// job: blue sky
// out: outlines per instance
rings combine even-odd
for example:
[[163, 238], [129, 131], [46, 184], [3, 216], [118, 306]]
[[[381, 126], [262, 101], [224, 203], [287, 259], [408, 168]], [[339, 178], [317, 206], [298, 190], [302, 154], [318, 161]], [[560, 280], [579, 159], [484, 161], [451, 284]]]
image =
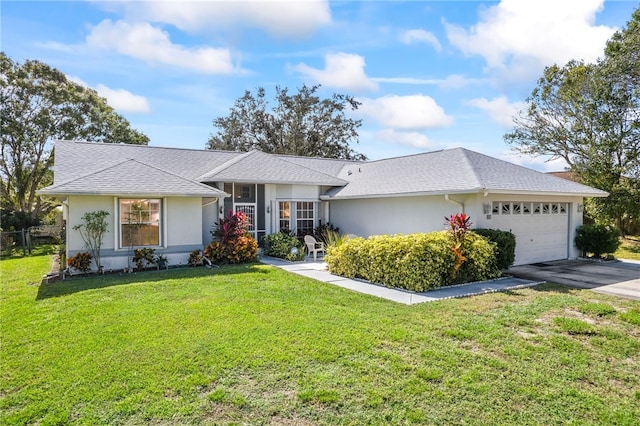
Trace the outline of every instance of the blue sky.
[[84, 1], [68, 2], [2, 1], [1, 6], [1, 49], [16, 62], [35, 58], [57, 68], [74, 80], [97, 90], [111, 105], [151, 138], [151, 145], [202, 149], [213, 130], [212, 119], [226, 115], [236, 99], [248, 91], [264, 86], [271, 100], [276, 85], [294, 90], [304, 84], [321, 84], [320, 96], [329, 97], [333, 92], [352, 95], [363, 103], [353, 116], [363, 120], [359, 143], [353, 148], [375, 159], [460, 146], [545, 171], [563, 169], [563, 163], [515, 156], [503, 140], [513, 116], [533, 89], [545, 66], [565, 63], [571, 59], [595, 60], [602, 55], [607, 38], [626, 24], [639, 2], [590, 0], [418, 1], [261, 1]]

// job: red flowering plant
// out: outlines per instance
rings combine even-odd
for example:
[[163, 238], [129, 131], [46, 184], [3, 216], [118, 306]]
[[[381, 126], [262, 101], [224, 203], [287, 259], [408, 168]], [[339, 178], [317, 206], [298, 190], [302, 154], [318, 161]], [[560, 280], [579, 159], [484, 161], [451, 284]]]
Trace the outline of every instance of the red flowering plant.
[[255, 260], [258, 250], [258, 245], [254, 238], [250, 235], [247, 229], [250, 225], [249, 219], [245, 213], [240, 211], [234, 213], [230, 210], [226, 217], [219, 220], [215, 228], [212, 232], [214, 240], [210, 245], [205, 248], [204, 254], [212, 263], [241, 263]]
[[247, 233], [247, 229], [250, 224], [248, 217], [244, 212], [240, 211], [236, 212], [235, 214], [230, 210], [225, 218], [220, 219], [216, 227], [212, 232], [214, 239], [222, 244], [226, 244], [239, 238]]
[[453, 241], [453, 245], [452, 249], [456, 257], [456, 261], [452, 273], [452, 279], [457, 275], [459, 269], [466, 259], [462, 252], [462, 245], [464, 241], [466, 232], [469, 230], [472, 224], [468, 215], [464, 213], [457, 213], [459, 214], [452, 215], [448, 218], [444, 218], [450, 229], [450, 233]]

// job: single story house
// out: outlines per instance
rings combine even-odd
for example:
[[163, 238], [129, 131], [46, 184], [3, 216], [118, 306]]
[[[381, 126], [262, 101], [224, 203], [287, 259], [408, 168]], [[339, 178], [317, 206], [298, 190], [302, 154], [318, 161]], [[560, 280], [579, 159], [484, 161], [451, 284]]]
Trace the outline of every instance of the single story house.
[[170, 148], [134, 145], [59, 141], [55, 145], [54, 183], [40, 191], [41, 195], [55, 197], [62, 202], [66, 224], [67, 256], [86, 250], [79, 233], [72, 227], [81, 223], [84, 212], [103, 210], [109, 212], [109, 227], [102, 247], [102, 263], [106, 270], [126, 267], [129, 247], [150, 247], [167, 256], [171, 264], [186, 264], [189, 251], [204, 248], [211, 240], [211, 228], [228, 211], [242, 211], [250, 217], [252, 233], [257, 239], [283, 229], [295, 230], [300, 234], [311, 233], [318, 224], [330, 222], [346, 233], [363, 236], [434, 231], [446, 228], [444, 218], [459, 212], [469, 213], [474, 227], [510, 230], [517, 236], [516, 265], [577, 257], [579, 253], [573, 243], [576, 228], [582, 224], [583, 197], [605, 197], [607, 193], [581, 184], [542, 173], [463, 148], [457, 148], [373, 161], [352, 161], [267, 154], [261, 151], [239, 152]]

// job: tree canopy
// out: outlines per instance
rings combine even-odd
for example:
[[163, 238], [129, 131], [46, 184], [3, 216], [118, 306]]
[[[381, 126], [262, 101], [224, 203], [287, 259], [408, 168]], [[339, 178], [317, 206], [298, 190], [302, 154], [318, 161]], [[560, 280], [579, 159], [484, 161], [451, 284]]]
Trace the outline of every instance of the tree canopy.
[[208, 149], [243, 151], [258, 149], [268, 153], [348, 159], [366, 159], [363, 154], [355, 152], [350, 146], [351, 142], [358, 142], [357, 130], [361, 125], [361, 121], [346, 117], [345, 112], [348, 108], [355, 110], [361, 104], [350, 96], [334, 93], [330, 99], [321, 99], [315, 95], [320, 85], [310, 86], [303, 85], [296, 94], [290, 94], [287, 88], [276, 87], [275, 106], [269, 111], [265, 88], [259, 87], [255, 95], [249, 91], [237, 99], [228, 116], [215, 118], [212, 122], [217, 129], [217, 134], [212, 134], [206, 145]]
[[28, 60], [21, 64], [14, 62], [3, 51], [0, 55], [0, 127], [2, 156], [0, 160], [0, 203], [4, 211], [22, 217], [22, 221], [28, 224], [34, 223], [51, 207], [38, 196], [36, 191], [52, 182], [53, 140], [80, 140], [111, 143], [147, 144], [149, 140], [147, 136], [131, 128], [129, 122], [109, 106], [106, 101], [93, 90], [71, 81], [60, 71], [36, 60]]
[[599, 222], [614, 222], [624, 230], [637, 227], [640, 223], [640, 8], [634, 13], [626, 28], [618, 32], [608, 41], [603, 57], [595, 64], [573, 61], [562, 67], [555, 65], [546, 68], [536, 87], [527, 99], [527, 108], [514, 117], [514, 129], [505, 135], [505, 141], [513, 146], [516, 151], [531, 155], [542, 155], [564, 159], [572, 171], [576, 172], [582, 183], [610, 192], [608, 199], [591, 199], [587, 205], [587, 213]]

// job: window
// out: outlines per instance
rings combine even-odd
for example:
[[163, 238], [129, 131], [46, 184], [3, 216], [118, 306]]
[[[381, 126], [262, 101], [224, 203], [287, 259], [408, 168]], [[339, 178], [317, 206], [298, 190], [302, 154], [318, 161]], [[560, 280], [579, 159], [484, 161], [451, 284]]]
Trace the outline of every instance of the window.
[[521, 203], [513, 203], [513, 214], [521, 214]]
[[296, 230], [298, 235], [305, 235], [313, 233], [314, 225], [314, 202], [296, 202]]
[[279, 229], [282, 231], [287, 231], [291, 230], [290, 211], [290, 202], [286, 201], [280, 201], [279, 204]]
[[539, 203], [534, 203], [534, 207], [533, 214], [540, 214], [541, 212], [541, 204]]
[[160, 246], [160, 230], [161, 200], [157, 199], [120, 199], [120, 247], [139, 246]]
[[560, 214], [566, 214], [567, 212], [567, 203], [561, 203], [559, 204]]
[[303, 235], [312, 234], [316, 223], [315, 216], [315, 202], [311, 201], [279, 201], [279, 208], [278, 218], [279, 222], [279, 229], [282, 231], [293, 231], [298, 235]]
[[511, 205], [512, 204], [504, 202], [506, 203], [502, 203], [502, 214], [505, 215], [511, 214]]
[[500, 210], [500, 203], [494, 201], [492, 205], [492, 214], [499, 214]]
[[522, 206], [522, 210], [523, 214], [530, 214], [531, 212], [531, 203], [523, 203]]
[[542, 206], [542, 213], [545, 214], [550, 214], [550, 204], [548, 203], [543, 203]]

